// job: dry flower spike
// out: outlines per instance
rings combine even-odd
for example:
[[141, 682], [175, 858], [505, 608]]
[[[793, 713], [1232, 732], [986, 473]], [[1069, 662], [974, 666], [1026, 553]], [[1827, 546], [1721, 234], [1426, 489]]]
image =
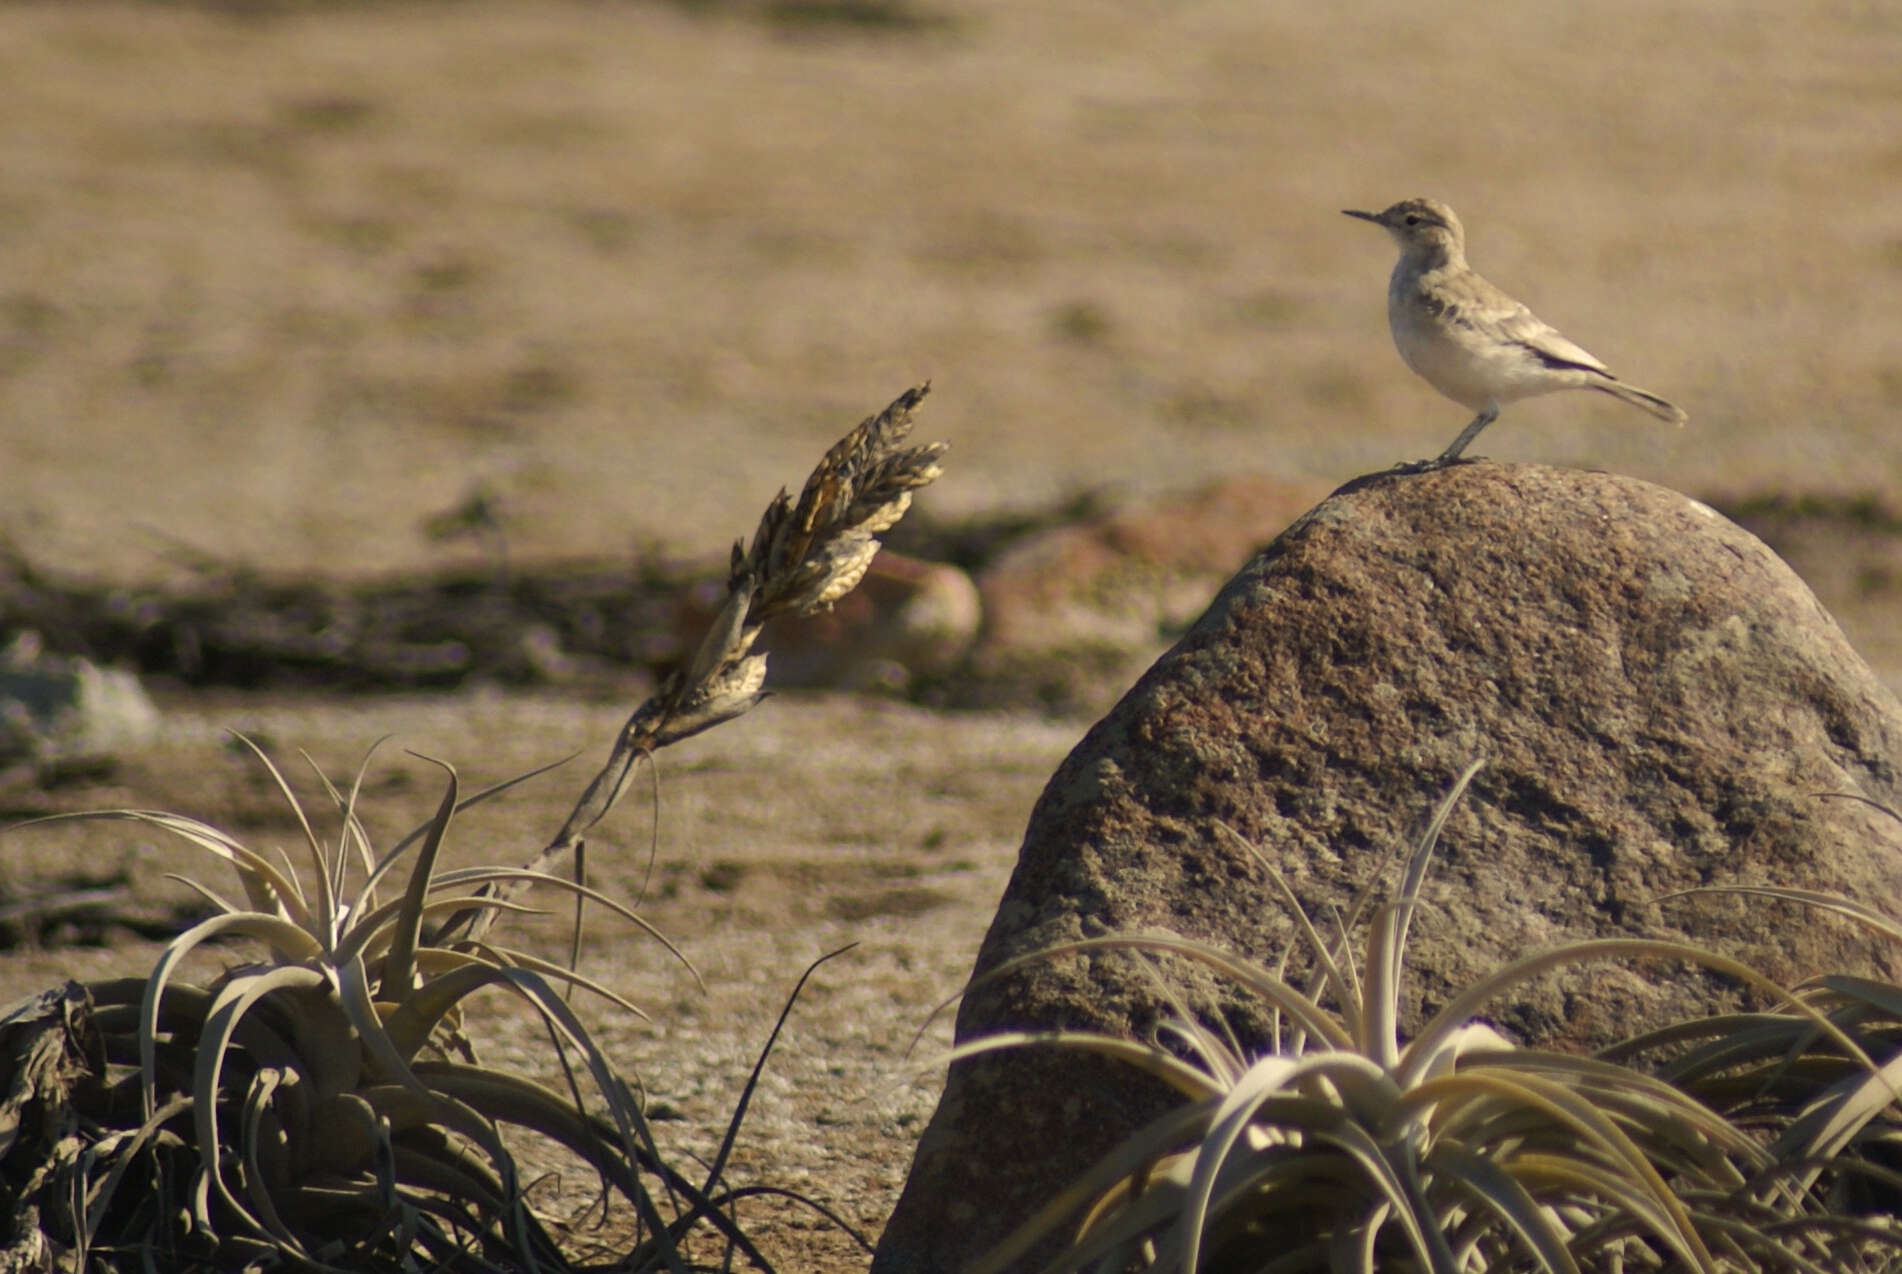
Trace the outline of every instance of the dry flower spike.
[[[783, 488], [766, 509], [748, 547], [743, 541], [734, 543], [726, 600], [685, 669], [673, 675], [625, 721], [606, 764], [590, 783], [558, 835], [524, 867], [539, 872], [580, 847], [583, 837], [618, 801], [640, 757], [746, 713], [763, 698], [768, 658], [754, 649], [765, 623], [779, 614], [808, 614], [828, 606], [857, 586], [880, 546], [878, 537], [895, 525], [909, 508], [913, 492], [939, 478], [945, 443], [905, 446], [915, 410], [929, 392], [929, 383], [908, 389], [882, 411], [860, 423], [829, 449], [807, 480], [796, 503]], [[493, 921], [494, 911], [454, 916], [437, 936], [479, 938]], [[510, 886], [495, 891], [506, 899]]]

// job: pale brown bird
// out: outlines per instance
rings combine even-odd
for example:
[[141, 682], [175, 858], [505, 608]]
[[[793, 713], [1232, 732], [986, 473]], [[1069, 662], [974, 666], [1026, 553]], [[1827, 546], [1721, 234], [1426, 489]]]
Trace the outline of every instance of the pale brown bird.
[[1451, 207], [1430, 198], [1411, 198], [1376, 213], [1346, 209], [1344, 214], [1369, 221], [1386, 229], [1401, 251], [1389, 283], [1388, 316], [1394, 340], [1405, 363], [1442, 394], [1478, 413], [1434, 464], [1451, 464], [1497, 415], [1503, 403], [1561, 390], [1586, 388], [1606, 393], [1681, 426], [1688, 414], [1662, 397], [1619, 380], [1601, 360], [1574, 343], [1471, 268], [1465, 259], [1463, 227]]

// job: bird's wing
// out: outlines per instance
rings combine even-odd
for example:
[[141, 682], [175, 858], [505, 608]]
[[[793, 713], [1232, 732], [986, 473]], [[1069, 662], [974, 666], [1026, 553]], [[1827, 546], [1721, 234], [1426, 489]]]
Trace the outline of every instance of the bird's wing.
[[1524, 347], [1547, 366], [1555, 369], [1568, 368], [1596, 372], [1609, 377], [1613, 375], [1603, 362], [1540, 319], [1522, 304], [1514, 302], [1512, 311], [1496, 318], [1497, 330], [1504, 339]]
[[1476, 272], [1467, 271], [1463, 277], [1442, 284], [1442, 290], [1456, 305], [1449, 307], [1456, 312], [1445, 316], [1491, 339], [1517, 345], [1548, 368], [1590, 371], [1615, 379], [1604, 363], [1532, 313], [1526, 306]]

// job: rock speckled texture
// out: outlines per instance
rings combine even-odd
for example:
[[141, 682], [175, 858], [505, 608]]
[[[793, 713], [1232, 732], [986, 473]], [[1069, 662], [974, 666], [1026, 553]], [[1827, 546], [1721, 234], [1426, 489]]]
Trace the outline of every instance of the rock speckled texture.
[[[1347, 485], [1290, 528], [1222, 591], [1201, 621], [1094, 727], [1052, 778], [1033, 814], [1017, 866], [978, 959], [978, 969], [1075, 938], [1134, 930], [1188, 935], [1269, 962], [1291, 944], [1292, 924], [1259, 867], [1216, 828], [1223, 822], [1264, 850], [1311, 910], [1343, 905], [1378, 873], [1382, 854], [1410, 842], [1455, 776], [1476, 756], [1489, 762], [1449, 824], [1413, 932], [1406, 1020], [1511, 957], [1572, 939], [1630, 934], [1683, 938], [1748, 957], [1782, 980], [1829, 968], [1892, 972], [1892, 953], [1841, 922], [1729, 896], [1661, 902], [1670, 891], [1735, 880], [1823, 888], [1889, 906], [1902, 885], [1902, 831], [1847, 792], [1894, 804], [1902, 712], [1798, 578], [1758, 541], [1695, 500], [1616, 475], [1475, 463], [1424, 474], [1379, 474]], [[1041, 1200], [1161, 1106], [1161, 1090], [1107, 1064], [1043, 1048], [972, 1060], [955, 1067], [874, 1263], [875, 1274], [950, 1272], [1005, 1235]], [[1581, 1048], [1736, 1001], [1735, 988], [1683, 968], [1601, 966], [1562, 973], [1493, 1008], [1494, 1023], [1522, 1040]], [[1167, 1008], [1128, 956], [1041, 962], [984, 985], [961, 1005], [960, 1040], [1008, 1028], [1073, 1026], [1145, 1036]], [[1196, 1013], [1227, 1018], [1246, 1042], [1264, 1037], [1257, 1010], [1206, 978], [1187, 976], [1182, 994]]]

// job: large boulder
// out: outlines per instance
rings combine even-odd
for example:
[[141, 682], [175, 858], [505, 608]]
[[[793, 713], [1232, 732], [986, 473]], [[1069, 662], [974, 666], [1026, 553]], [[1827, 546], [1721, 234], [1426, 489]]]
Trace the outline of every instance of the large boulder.
[[[1222, 822], [1262, 848], [1315, 916], [1344, 905], [1377, 875], [1383, 854], [1411, 842], [1456, 775], [1475, 757], [1488, 762], [1447, 826], [1409, 949], [1408, 1022], [1491, 968], [1530, 950], [1601, 935], [1679, 937], [1745, 957], [1785, 981], [1830, 968], [1894, 973], [1897, 953], [1847, 923], [1729, 895], [1662, 901], [1668, 892], [1716, 882], [1766, 882], [1833, 890], [1892, 909], [1902, 888], [1902, 829], [1847, 793], [1895, 804], [1902, 710], [1791, 571], [1756, 539], [1694, 500], [1626, 477], [1474, 462], [1432, 472], [1379, 474], [1347, 485], [1288, 529], [1221, 592], [1202, 619], [1077, 746], [1042, 795], [976, 969], [1080, 937], [1136, 930], [1187, 935], [1268, 962], [1299, 942], [1259, 866], [1216, 826]], [[955, 1065], [873, 1264], [874, 1274], [951, 1274], [1004, 1235], [1084, 1166], [1162, 1108], [1166, 1093], [1110, 1063], [1042, 1047]], [[1682, 968], [1598, 966], [1557, 975], [1491, 1009], [1496, 1026], [1523, 1041], [1578, 1049], [1738, 1001], [1738, 988]], [[983, 985], [960, 1006], [961, 1041], [1009, 1028], [1083, 1027], [1142, 1037], [1171, 1009], [1129, 956], [1040, 962]], [[1193, 977], [1181, 989], [1188, 1007], [1260, 1046], [1266, 1028], [1244, 996]]]

